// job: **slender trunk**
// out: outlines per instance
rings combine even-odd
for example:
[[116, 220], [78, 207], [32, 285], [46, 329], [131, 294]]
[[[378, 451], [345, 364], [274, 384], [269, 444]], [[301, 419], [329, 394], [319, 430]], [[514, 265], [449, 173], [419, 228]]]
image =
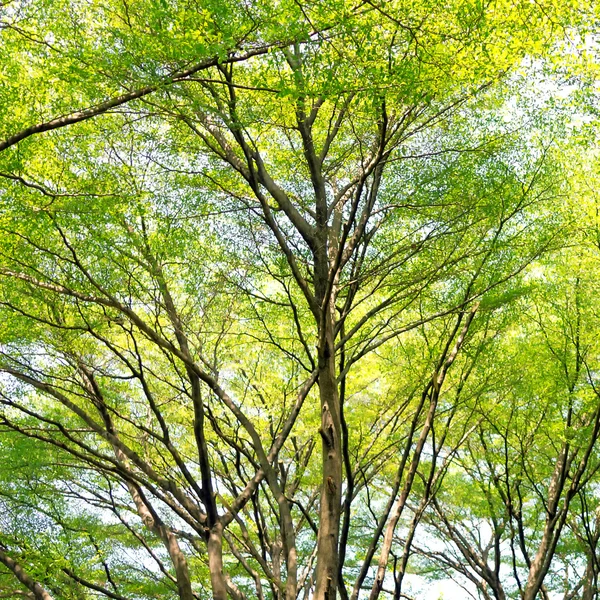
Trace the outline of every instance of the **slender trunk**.
[[295, 536], [295, 531], [290, 506], [283, 489], [279, 483], [275, 471], [268, 462], [266, 456], [262, 456], [261, 461], [265, 464], [265, 468], [267, 475], [267, 481], [279, 507], [281, 527], [281, 541], [286, 563], [286, 581], [285, 596], [286, 600], [296, 600], [298, 584], [297, 575], [297, 554]]
[[187, 561], [180, 547], [176, 536], [168, 530], [165, 534], [164, 542], [167, 549], [175, 570], [179, 597], [182, 600], [194, 600], [194, 595], [192, 591], [192, 586]]
[[549, 488], [546, 521], [541, 541], [536, 554], [529, 567], [528, 579], [523, 593], [522, 600], [534, 600], [540, 590], [547, 568], [547, 562], [548, 553], [553, 551], [553, 543], [554, 535], [558, 521], [558, 505], [564, 485], [566, 471], [568, 470], [567, 461], [569, 450], [569, 444], [564, 444], [554, 469]]
[[583, 585], [582, 600], [593, 600], [595, 595], [594, 574], [594, 557], [588, 554], [587, 558], [587, 562]]
[[[281, 568], [281, 558], [283, 545], [281, 540], [277, 538], [271, 545], [270, 550], [273, 576], [276, 581], [281, 581], [282, 577]], [[282, 591], [275, 586], [272, 586], [274, 600], [282, 600], [283, 596]]]
[[[178, 593], [180, 600], [196, 600], [192, 591], [191, 581], [187, 561], [179, 545], [177, 538], [162, 521], [145, 497], [139, 486], [131, 482], [127, 482], [128, 489], [136, 507], [137, 511], [146, 527], [160, 538], [167, 550], [175, 571]], [[123, 460], [122, 453], [117, 451], [119, 458]]]
[[286, 584], [286, 600], [296, 600], [297, 594], [297, 554], [294, 531], [291, 515], [287, 502], [284, 498], [280, 505], [280, 513], [283, 524], [282, 528], [284, 549], [286, 556], [286, 567], [287, 571]]
[[349, 600], [358, 600], [363, 584], [367, 576], [381, 536], [383, 534], [386, 522], [394, 506], [395, 499], [401, 485], [405, 467], [409, 459], [412, 442], [422, 411], [429, 393], [430, 384], [429, 383], [421, 395], [420, 402], [413, 417], [410, 427], [410, 431], [396, 472], [396, 476], [385, 508], [382, 512], [377, 524], [375, 533], [371, 540], [360, 572], [354, 583], [353, 589]]
[[335, 600], [336, 594], [338, 571], [338, 546], [341, 512], [342, 458], [340, 409], [336, 374], [334, 344], [334, 322], [332, 313], [328, 312], [325, 319], [324, 343], [319, 344], [319, 388], [321, 411], [322, 463], [322, 484], [320, 500], [320, 517], [317, 547], [317, 559], [315, 600]]
[[429, 410], [417, 444], [409, 470], [405, 484], [394, 508], [386, 529], [377, 569], [377, 573], [370, 593], [369, 600], [377, 600], [382, 588], [389, 556], [393, 540], [394, 531], [402, 513], [411, 490], [412, 486], [419, 464], [422, 451], [432, 425], [437, 405], [437, 395], [435, 390], [432, 390], [432, 394]]
[[527, 582], [523, 593], [522, 600], [534, 600], [540, 590], [545, 573], [544, 565], [546, 561], [547, 553], [549, 552], [552, 540], [553, 527], [547, 527], [544, 532], [538, 551], [534, 559], [531, 563]]
[[[346, 378], [344, 375], [340, 382], [340, 417], [342, 433], [342, 449], [345, 471], [346, 482], [345, 497], [343, 502], [342, 511], [343, 514], [339, 546], [338, 573], [338, 584], [341, 600], [349, 600], [349, 595], [344, 582], [343, 571], [346, 554], [346, 548], [350, 530], [351, 510], [352, 499], [355, 487], [354, 478], [351, 464], [349, 442], [349, 433], [344, 414], [344, 406], [346, 391]], [[343, 344], [340, 350], [340, 373], [343, 373], [345, 366], [345, 349]], [[343, 323], [340, 330], [340, 337], [343, 339], [345, 335], [345, 329]]]
[[[201, 498], [207, 512], [207, 548], [212, 590], [214, 600], [227, 600], [227, 578], [223, 570], [223, 527], [219, 520], [212, 479], [212, 471], [209, 459], [208, 448], [204, 427], [205, 414], [200, 388], [200, 379], [190, 366], [186, 364], [186, 370], [191, 386], [191, 396], [194, 409], [194, 432], [202, 481]], [[167, 285], [161, 265], [156, 261], [147, 244], [146, 253], [154, 269], [172, 325], [173, 325], [180, 349], [189, 362], [193, 362], [192, 353], [184, 329], [174, 302]], [[189, 574], [186, 562], [184, 572], [185, 576], [189, 579]], [[187, 588], [186, 594], [191, 594], [191, 583]], [[176, 556], [184, 557], [179, 551]], [[178, 574], [177, 580], [179, 585], [180, 578]], [[179, 549], [176, 538], [175, 543]], [[177, 565], [173, 559], [176, 570]], [[173, 557], [169, 548], [169, 554]]]
[[207, 550], [212, 590], [213, 600], [227, 600], [227, 591], [226, 580], [223, 571], [223, 532], [221, 523], [218, 523], [211, 528], [208, 534], [207, 545]]
[[447, 371], [452, 365], [465, 340], [468, 331], [479, 305], [478, 302], [470, 311], [451, 351], [450, 346], [461, 325], [464, 313], [460, 314], [442, 355], [441, 363], [435, 373], [429, 386], [430, 402], [428, 413], [416, 445], [405, 483], [400, 496], [396, 502], [385, 532], [376, 575], [368, 600], [377, 600], [382, 588], [390, 552], [392, 545], [394, 532], [412, 488], [413, 483], [420, 461], [422, 451], [434, 421], [439, 396]]
[[494, 586], [492, 586], [495, 599], [498, 600], [506, 600], [506, 596], [502, 587], [499, 581], [496, 581]]
[[[180, 547], [176, 536], [164, 523], [144, 494], [140, 486], [132, 480], [125, 480], [126, 484], [137, 511], [145, 526], [160, 538], [167, 550], [175, 571], [178, 593], [180, 600], [195, 600], [192, 588], [190, 575], [186, 558]], [[90, 375], [83, 369], [84, 374], [88, 377], [88, 381], [92, 386], [92, 392], [96, 391], [97, 406], [106, 426], [107, 431], [112, 435], [116, 436], [116, 432], [110, 415], [105, 405], [99, 389]], [[113, 443], [113, 450], [117, 460], [129, 469], [129, 462], [127, 456], [117, 445]]]

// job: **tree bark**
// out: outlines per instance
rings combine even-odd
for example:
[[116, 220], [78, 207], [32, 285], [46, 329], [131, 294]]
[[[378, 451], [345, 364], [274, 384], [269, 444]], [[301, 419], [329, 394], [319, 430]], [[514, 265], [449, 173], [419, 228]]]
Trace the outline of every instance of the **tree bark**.
[[207, 549], [213, 598], [215, 600], [227, 600], [227, 588], [223, 570], [223, 529], [221, 524], [219, 523], [212, 527], [208, 534], [207, 545]]
[[593, 600], [596, 592], [594, 581], [595, 580], [594, 573], [594, 557], [588, 554], [587, 561], [586, 570], [584, 575], [584, 579], [582, 596], [582, 600]]
[[[137, 511], [146, 527], [160, 538], [167, 550], [175, 571], [177, 585], [179, 598], [182, 600], [196, 600], [192, 591], [191, 581], [187, 561], [179, 545], [177, 538], [162, 521], [155, 512], [143, 494], [141, 489], [135, 483], [127, 482], [127, 486], [131, 496], [136, 506]], [[226, 599], [226, 595], [222, 598]]]
[[32, 592], [36, 600], [53, 600], [52, 596], [36, 581], [24, 570], [22, 566], [13, 559], [0, 547], [0, 562], [6, 566], [24, 586]]
[[322, 440], [322, 483], [320, 499], [320, 516], [317, 546], [317, 560], [315, 600], [332, 600], [336, 599], [338, 560], [338, 547], [341, 511], [342, 459], [341, 434], [341, 421], [335, 362], [334, 341], [334, 322], [330, 312], [325, 317], [325, 341], [319, 350], [319, 390], [321, 410], [321, 424], [320, 433]]
[[[318, 379], [321, 413], [321, 426], [319, 431], [322, 441], [322, 479], [320, 499], [319, 529], [317, 543], [317, 563], [314, 600], [335, 600], [338, 580], [339, 544], [341, 513], [341, 496], [343, 457], [340, 401], [336, 371], [335, 334], [335, 316], [336, 276], [330, 272], [326, 219], [323, 220], [319, 233], [318, 250], [315, 254], [315, 296], [321, 309], [319, 328], [318, 359]], [[337, 248], [337, 239], [332, 239], [331, 248]]]
[[569, 451], [569, 444], [564, 444], [554, 469], [549, 488], [546, 521], [541, 541], [536, 554], [529, 567], [528, 579], [523, 592], [522, 600], [535, 600], [547, 571], [547, 562], [548, 553], [553, 551], [553, 540], [558, 521], [559, 502], [566, 478], [568, 467], [567, 463]]

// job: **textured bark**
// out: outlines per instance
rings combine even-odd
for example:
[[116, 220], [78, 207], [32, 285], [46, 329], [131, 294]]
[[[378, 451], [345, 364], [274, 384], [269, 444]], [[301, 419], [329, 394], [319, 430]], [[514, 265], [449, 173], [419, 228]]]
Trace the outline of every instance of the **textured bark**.
[[226, 581], [223, 570], [223, 532], [221, 524], [216, 524], [210, 531], [208, 535], [207, 548], [213, 598], [215, 600], [227, 600], [227, 588]]
[[[289, 504], [283, 492], [280, 488], [276, 498], [279, 506], [281, 525], [281, 532], [283, 544], [283, 548], [285, 555], [287, 576], [286, 581], [286, 589], [285, 594], [286, 600], [296, 600], [297, 594], [297, 553], [295, 539], [295, 531], [292, 519], [292, 516]], [[278, 485], [271, 487], [279, 487]]]
[[583, 585], [582, 600], [594, 600], [596, 589], [595, 583], [594, 564], [594, 557], [588, 555], [587, 560], [586, 570], [584, 576]]
[[[321, 426], [319, 431], [322, 442], [322, 480], [320, 498], [319, 528], [317, 543], [317, 560], [315, 590], [314, 600], [335, 600], [338, 580], [339, 543], [341, 512], [342, 467], [343, 463], [340, 401], [336, 371], [335, 340], [335, 280], [330, 282], [329, 264], [326, 250], [319, 256], [315, 256], [315, 295], [322, 311], [320, 322], [318, 353], [318, 379], [321, 414]], [[323, 248], [327, 249], [327, 243], [322, 243]]]
[[333, 344], [332, 323], [329, 319], [326, 341], [322, 354], [319, 358], [319, 391], [321, 407], [322, 465], [322, 483], [320, 499], [320, 511], [319, 532], [317, 544], [317, 562], [315, 600], [334, 600], [336, 596], [338, 561], [338, 544], [340, 527], [342, 470], [341, 426], [337, 383], [335, 369], [335, 357], [332, 350]]

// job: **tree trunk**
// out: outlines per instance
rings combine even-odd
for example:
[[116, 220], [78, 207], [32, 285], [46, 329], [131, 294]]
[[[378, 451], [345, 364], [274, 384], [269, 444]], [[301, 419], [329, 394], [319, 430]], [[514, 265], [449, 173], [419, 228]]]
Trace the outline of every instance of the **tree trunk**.
[[566, 465], [570, 446], [564, 444], [555, 466], [548, 490], [548, 501], [546, 521], [541, 541], [536, 554], [529, 567], [528, 579], [523, 593], [522, 600], [534, 600], [539, 592], [548, 568], [547, 558], [549, 552], [553, 551], [552, 544], [558, 520], [557, 514], [560, 497], [564, 486]]
[[325, 319], [324, 342], [319, 344], [319, 388], [321, 412], [322, 464], [322, 483], [320, 501], [320, 516], [317, 549], [317, 559], [315, 600], [332, 600], [336, 598], [338, 559], [338, 549], [341, 509], [342, 459], [340, 410], [335, 361], [334, 322], [332, 312], [328, 310]]
[[370, 593], [369, 600], [377, 600], [382, 589], [388, 560], [392, 545], [394, 533], [398, 522], [401, 516], [412, 488], [413, 482], [420, 462], [421, 454], [433, 422], [437, 406], [437, 395], [436, 390], [432, 390], [429, 410], [418, 441], [414, 453], [406, 480], [401, 493], [395, 505], [387, 525], [378, 563], [378, 567], [375, 579]]
[[223, 533], [221, 524], [219, 522], [211, 528], [208, 534], [207, 547], [208, 558], [211, 581], [213, 600], [227, 600], [227, 589], [226, 582], [223, 571]]
[[594, 580], [594, 557], [589, 555], [588, 554], [586, 568], [583, 585], [582, 600], [594, 600], [595, 589]]

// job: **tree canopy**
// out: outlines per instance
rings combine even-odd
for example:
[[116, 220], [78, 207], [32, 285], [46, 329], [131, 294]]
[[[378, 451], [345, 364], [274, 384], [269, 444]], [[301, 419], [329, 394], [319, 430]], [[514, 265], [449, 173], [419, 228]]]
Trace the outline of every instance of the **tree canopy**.
[[598, 9], [594, 2], [343, 0], [182, 1], [174, 0], [8, 0], [0, 4], [0, 595], [6, 599], [333, 600], [424, 598], [441, 581], [447, 598], [514, 599], [592, 600], [598, 596], [600, 521], [600, 287], [596, 277], [600, 256], [597, 137]]

